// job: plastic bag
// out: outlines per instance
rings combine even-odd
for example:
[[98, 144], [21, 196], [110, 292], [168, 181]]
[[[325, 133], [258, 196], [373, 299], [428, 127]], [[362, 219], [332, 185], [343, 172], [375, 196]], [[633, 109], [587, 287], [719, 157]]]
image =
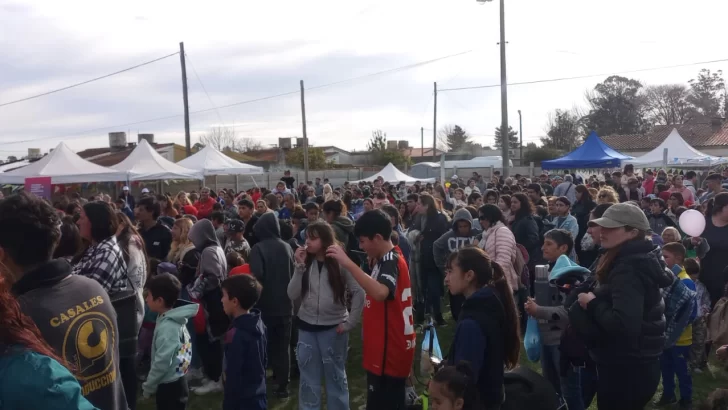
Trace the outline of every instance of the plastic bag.
[[[421, 375], [429, 375], [435, 371], [431, 358], [438, 362], [442, 361], [443, 356], [435, 328], [434, 326], [429, 326], [424, 332], [421, 352], [420, 365]], [[432, 345], [430, 345], [430, 341], [432, 341]]]
[[533, 362], [537, 362], [540, 360], [541, 344], [541, 336], [538, 327], [538, 320], [532, 317], [529, 317], [524, 338], [524, 346], [529, 360]]

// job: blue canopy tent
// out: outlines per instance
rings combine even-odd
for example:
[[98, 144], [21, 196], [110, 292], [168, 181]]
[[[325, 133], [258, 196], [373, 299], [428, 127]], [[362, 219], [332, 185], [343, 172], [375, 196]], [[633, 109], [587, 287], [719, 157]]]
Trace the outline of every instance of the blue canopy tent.
[[616, 168], [621, 167], [621, 161], [626, 160], [633, 159], [633, 157], [622, 154], [610, 147], [599, 138], [596, 132], [592, 131], [581, 146], [563, 157], [554, 160], [542, 161], [541, 166], [542, 169], [577, 169], [600, 168]]

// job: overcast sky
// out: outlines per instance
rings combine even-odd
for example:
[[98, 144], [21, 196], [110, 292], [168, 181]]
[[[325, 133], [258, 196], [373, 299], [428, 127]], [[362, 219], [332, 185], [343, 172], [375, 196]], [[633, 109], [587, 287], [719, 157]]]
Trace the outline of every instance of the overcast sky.
[[[0, 0], [0, 104], [16, 100], [113, 72], [178, 51], [178, 43], [184, 40], [187, 53], [191, 112], [298, 90], [300, 78], [313, 87], [461, 53], [469, 53], [414, 68], [306, 92], [308, 134], [312, 145], [362, 150], [374, 129], [384, 130], [390, 140], [405, 140], [420, 147], [420, 126], [426, 129], [425, 145], [432, 145], [433, 81], [442, 89], [500, 83], [498, 3], [479, 4], [474, 0], [256, 1], [74, 1], [27, 0], [20, 2]], [[728, 58], [724, 20], [728, 12], [728, 2], [721, 0], [609, 0], [506, 0], [508, 82], [517, 82], [615, 72]], [[130, 143], [138, 132], [155, 134], [157, 142], [185, 142], [179, 56], [174, 57], [96, 82], [26, 102], [0, 107], [0, 157], [24, 155], [31, 146], [47, 151], [63, 140], [75, 151], [108, 145], [108, 131], [128, 131]], [[301, 136], [300, 95], [292, 95], [191, 115], [192, 143], [213, 126], [234, 126], [238, 136], [257, 138], [265, 145], [276, 144], [278, 137]], [[517, 129], [519, 108], [523, 114], [524, 144], [542, 137], [549, 110], [584, 104], [584, 91], [606, 77], [508, 87], [509, 121]], [[470, 132], [478, 143], [493, 144], [493, 128], [500, 124], [500, 91], [499, 87], [442, 93], [438, 97], [438, 126], [457, 123]], [[728, 72], [728, 63], [718, 63], [626, 74], [647, 84], [685, 83], [704, 67]], [[168, 116], [175, 118], [122, 127], [126, 124]]]

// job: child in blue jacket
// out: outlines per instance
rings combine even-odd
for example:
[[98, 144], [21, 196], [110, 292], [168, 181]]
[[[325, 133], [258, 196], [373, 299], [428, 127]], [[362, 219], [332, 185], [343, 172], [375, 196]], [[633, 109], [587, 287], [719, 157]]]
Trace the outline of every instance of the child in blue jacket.
[[223, 373], [224, 392], [223, 410], [267, 410], [266, 385], [265, 381], [267, 361], [267, 350], [266, 328], [260, 316], [260, 311], [252, 308], [260, 297], [262, 286], [252, 275], [236, 275], [225, 279], [222, 283], [222, 301], [224, 312], [232, 318], [232, 324], [225, 336]]

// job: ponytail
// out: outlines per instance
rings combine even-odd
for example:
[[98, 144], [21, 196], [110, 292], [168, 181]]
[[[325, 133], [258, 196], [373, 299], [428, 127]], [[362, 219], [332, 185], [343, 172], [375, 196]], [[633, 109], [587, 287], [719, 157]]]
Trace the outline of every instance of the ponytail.
[[479, 403], [479, 396], [475, 380], [475, 375], [469, 363], [465, 361], [460, 361], [454, 366], [446, 366], [440, 369], [433, 377], [433, 382], [444, 384], [453, 402], [458, 399], [462, 399], [463, 403], [462, 410], [474, 410], [480, 408]]

